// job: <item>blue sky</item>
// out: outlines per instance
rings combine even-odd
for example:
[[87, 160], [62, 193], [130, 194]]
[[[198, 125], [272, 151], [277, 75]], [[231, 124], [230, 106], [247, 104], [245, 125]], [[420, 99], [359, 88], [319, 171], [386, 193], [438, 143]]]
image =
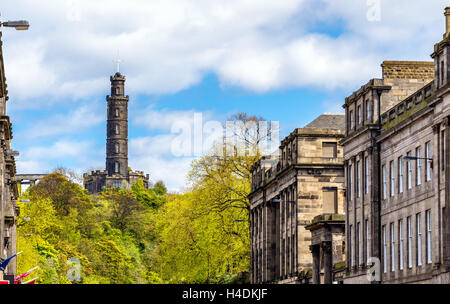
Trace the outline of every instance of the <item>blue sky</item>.
[[1, 19], [28, 19], [32, 27], [26, 33], [4, 29], [2, 36], [7, 80], [10, 99], [6, 108], [14, 125], [13, 147], [21, 153], [17, 160], [18, 173], [46, 173], [58, 166], [70, 167], [80, 173], [92, 169], [104, 169], [106, 122], [106, 96], [109, 91], [109, 76], [115, 72], [114, 60], [119, 50], [122, 61], [121, 72], [127, 76], [127, 93], [130, 97], [129, 112], [129, 162], [132, 168], [150, 173], [152, 181], [163, 179], [172, 191], [182, 191], [185, 184], [185, 175], [194, 156], [177, 157], [172, 154], [170, 145], [175, 135], [171, 131], [174, 121], [192, 121], [194, 113], [202, 113], [205, 121], [213, 120], [223, 122], [234, 113], [244, 112], [263, 117], [270, 121], [279, 121], [281, 139], [296, 128], [303, 126], [324, 112], [342, 112], [343, 99], [370, 79], [381, 77], [380, 63], [384, 60], [430, 60], [433, 44], [441, 39], [444, 30], [443, 1], [435, 1], [340, 0], [230, 0], [226, 2], [211, 0], [133, 0], [129, 1], [83, 0], [4, 0], [0, 7]]

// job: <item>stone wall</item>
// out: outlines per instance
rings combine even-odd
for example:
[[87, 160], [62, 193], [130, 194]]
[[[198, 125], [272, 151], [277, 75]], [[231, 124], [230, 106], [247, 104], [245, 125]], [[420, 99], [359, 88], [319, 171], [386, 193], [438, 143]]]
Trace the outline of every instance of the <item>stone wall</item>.
[[383, 79], [387, 80], [390, 79], [411, 79], [430, 80], [434, 79], [434, 61], [427, 62], [423, 61], [385, 61], [381, 64], [382, 70]]

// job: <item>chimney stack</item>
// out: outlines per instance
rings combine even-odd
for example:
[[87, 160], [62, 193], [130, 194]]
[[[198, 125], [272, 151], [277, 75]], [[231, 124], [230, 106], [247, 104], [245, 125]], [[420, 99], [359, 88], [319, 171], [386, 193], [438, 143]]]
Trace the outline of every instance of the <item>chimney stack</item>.
[[444, 14], [446, 18], [446, 30], [445, 37], [448, 37], [450, 34], [450, 7], [446, 7], [445, 9], [445, 13]]

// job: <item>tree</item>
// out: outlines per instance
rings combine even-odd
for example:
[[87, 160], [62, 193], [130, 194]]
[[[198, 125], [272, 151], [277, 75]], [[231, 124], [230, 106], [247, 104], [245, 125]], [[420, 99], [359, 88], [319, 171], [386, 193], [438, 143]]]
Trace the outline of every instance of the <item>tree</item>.
[[263, 118], [249, 115], [245, 113], [240, 113], [231, 117], [230, 120], [236, 122], [232, 131], [236, 141], [231, 142], [224, 140], [216, 143], [208, 154], [193, 162], [192, 169], [189, 175], [189, 179], [194, 187], [207, 187], [215, 190], [211, 192], [211, 209], [219, 212], [228, 208], [237, 208], [249, 210], [249, 201], [247, 197], [250, 193], [251, 177], [251, 167], [261, 156], [260, 148], [262, 143], [269, 138], [274, 130], [269, 129], [264, 130], [260, 127], [259, 122], [264, 122]]
[[136, 213], [144, 210], [144, 208], [137, 200], [134, 194], [128, 191], [116, 188], [109, 188], [101, 193], [101, 198], [107, 200], [112, 204], [110, 206], [111, 210], [111, 222], [115, 228], [125, 231], [128, 227], [128, 223], [130, 220]]
[[49, 198], [55, 207], [55, 210], [62, 215], [68, 215], [71, 208], [77, 209], [82, 214], [84, 214], [86, 210], [92, 207], [92, 201], [86, 190], [82, 189], [80, 185], [72, 182], [65, 176], [60, 173], [54, 173], [47, 175], [36, 185], [30, 188], [29, 192], [32, 199], [39, 198]]
[[132, 187], [131, 189], [135, 196], [137, 200], [143, 205], [149, 208], [157, 208], [162, 205], [165, 201], [165, 196], [167, 192], [164, 183], [160, 182], [155, 184], [154, 188], [148, 189], [145, 188], [142, 179], [139, 179]]
[[189, 179], [191, 183], [191, 189], [183, 195], [170, 195], [168, 201], [161, 209], [157, 221], [158, 234], [160, 239], [157, 260], [161, 278], [167, 282], [184, 283], [197, 283], [230, 281], [238, 277], [241, 272], [249, 272], [250, 248], [249, 224], [248, 220], [250, 206], [248, 198], [251, 187], [251, 167], [260, 157], [260, 143], [270, 134], [259, 128], [260, 118], [241, 113], [231, 118], [242, 122], [234, 130], [237, 140], [232, 143], [224, 140], [215, 144], [210, 152], [192, 163]]

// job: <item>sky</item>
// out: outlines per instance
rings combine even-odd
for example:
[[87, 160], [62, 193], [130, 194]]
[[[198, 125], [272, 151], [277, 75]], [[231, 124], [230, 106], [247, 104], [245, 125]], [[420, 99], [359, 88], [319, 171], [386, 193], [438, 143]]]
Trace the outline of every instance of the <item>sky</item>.
[[[3, 28], [3, 50], [9, 97], [7, 112], [13, 124], [13, 149], [21, 153], [16, 159], [18, 174], [48, 173], [60, 165], [80, 173], [95, 169], [104, 169], [106, 134], [106, 96], [110, 91], [109, 77], [117, 71], [114, 60], [121, 59], [120, 72], [126, 76], [126, 94], [130, 96], [129, 109], [129, 164], [133, 169], [147, 172], [152, 182], [163, 180], [171, 191], [183, 192], [187, 185], [186, 176], [192, 161], [202, 154], [193, 150], [183, 155], [174, 154], [174, 141], [184, 134], [177, 127], [180, 122], [193, 127], [195, 118], [201, 115], [203, 127], [210, 122], [224, 122], [236, 113], [246, 112], [280, 124], [280, 139], [324, 113], [343, 113], [344, 99], [372, 78], [381, 78], [381, 63], [385, 60], [430, 60], [434, 43], [439, 42], [445, 30], [444, 8], [450, 1], [386, 0], [127, 0], [2, 0], [0, 6], [0, 20], [29, 20], [30, 28], [27, 32]], [[188, 128], [190, 138], [195, 141], [195, 128]]]

